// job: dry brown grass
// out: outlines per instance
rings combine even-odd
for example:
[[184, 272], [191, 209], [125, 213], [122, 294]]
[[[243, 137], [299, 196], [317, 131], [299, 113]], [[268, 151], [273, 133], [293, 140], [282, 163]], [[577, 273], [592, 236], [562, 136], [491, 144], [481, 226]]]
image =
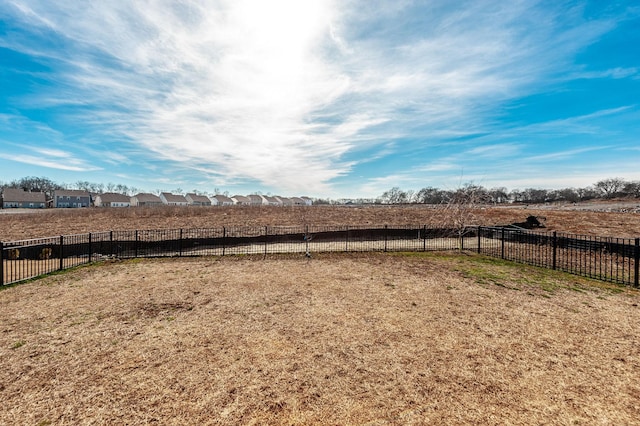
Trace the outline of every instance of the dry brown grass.
[[108, 263], [79, 269], [0, 291], [0, 397], [0, 424], [473, 424], [638, 424], [640, 411], [640, 313], [638, 292], [553, 272], [473, 256], [360, 254], [356, 255], [316, 255], [310, 260], [297, 256], [140, 260]]
[[[438, 226], [446, 222], [446, 209], [427, 206], [414, 205], [410, 206], [377, 206], [359, 207], [337, 206], [289, 207], [243, 207], [239, 206], [202, 208], [168, 207], [113, 209], [51, 209], [34, 213], [0, 215], [0, 240], [5, 241], [114, 230], [186, 228], [209, 228], [221, 226], [247, 226], [328, 225], [417, 225]], [[538, 210], [523, 208], [488, 207], [475, 210], [472, 216], [474, 222], [469, 225], [501, 225], [524, 221], [529, 214], [546, 216], [547, 230], [580, 234], [632, 238], [640, 236], [640, 214], [592, 211], [574, 211], [546, 209]]]

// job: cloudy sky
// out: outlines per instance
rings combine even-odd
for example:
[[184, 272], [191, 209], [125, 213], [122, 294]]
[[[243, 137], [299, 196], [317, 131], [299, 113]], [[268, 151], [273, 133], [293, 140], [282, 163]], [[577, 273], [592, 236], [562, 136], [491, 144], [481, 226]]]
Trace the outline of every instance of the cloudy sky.
[[230, 192], [341, 197], [373, 197], [394, 186], [416, 190], [430, 185], [450, 190], [466, 182], [510, 188], [587, 186], [606, 177], [640, 180], [640, 5], [637, 1], [433, 0], [98, 0], [94, 1], [0, 0], [0, 181], [28, 176], [46, 176], [58, 182], [114, 182], [145, 189], [226, 190]]

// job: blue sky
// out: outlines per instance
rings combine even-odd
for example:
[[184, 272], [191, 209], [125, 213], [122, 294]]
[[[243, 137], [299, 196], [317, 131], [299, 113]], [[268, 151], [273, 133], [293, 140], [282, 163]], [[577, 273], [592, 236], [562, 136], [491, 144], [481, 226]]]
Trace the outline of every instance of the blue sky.
[[428, 185], [450, 190], [470, 181], [488, 188], [505, 185], [508, 189], [584, 187], [611, 176], [640, 181], [640, 4], [636, 1], [450, 1], [302, 0], [102, 1], [0, 0], [0, 181], [29, 176], [46, 176], [57, 182], [112, 182], [145, 189], [255, 192], [322, 197], [374, 197], [394, 186], [417, 190]]

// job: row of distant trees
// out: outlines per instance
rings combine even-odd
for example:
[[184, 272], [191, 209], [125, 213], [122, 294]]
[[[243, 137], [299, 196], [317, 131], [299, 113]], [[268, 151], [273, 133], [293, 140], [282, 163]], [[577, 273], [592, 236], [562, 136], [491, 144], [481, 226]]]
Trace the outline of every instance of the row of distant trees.
[[632, 198], [640, 198], [640, 181], [628, 181], [622, 178], [608, 178], [597, 182], [590, 186], [583, 188], [543, 189], [539, 188], [527, 188], [523, 190], [515, 189], [510, 191], [504, 187], [498, 187], [489, 189], [473, 183], [468, 183], [454, 190], [444, 190], [432, 187], [426, 187], [417, 191], [409, 190], [403, 190], [398, 187], [394, 187], [384, 192], [379, 198], [380, 203], [393, 204], [418, 203], [431, 204], [446, 204], [464, 198], [472, 197], [479, 202], [498, 204], [512, 202], [524, 203], [577, 202], [598, 199], [607, 199], [627, 197]]

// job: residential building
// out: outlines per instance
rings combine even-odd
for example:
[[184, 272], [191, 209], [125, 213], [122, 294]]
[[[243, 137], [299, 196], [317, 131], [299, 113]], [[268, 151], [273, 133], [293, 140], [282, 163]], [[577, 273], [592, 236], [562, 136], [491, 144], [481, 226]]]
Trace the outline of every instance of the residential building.
[[278, 197], [270, 196], [264, 196], [265, 199], [267, 203], [267, 205], [272, 206], [282, 206], [282, 202], [281, 201]]
[[293, 206], [294, 204], [292, 199], [290, 198], [277, 196], [279, 197], [275, 197], [280, 200], [282, 206]]
[[153, 194], [147, 193], [140, 193], [130, 198], [131, 206], [159, 206], [163, 205], [162, 200], [157, 196]]
[[187, 206], [188, 202], [184, 195], [179, 195], [174, 194], [170, 193], [164, 192], [160, 194], [160, 198], [163, 204], [167, 205], [176, 206]]
[[131, 203], [131, 197], [123, 194], [115, 193], [105, 193], [96, 195], [94, 199], [94, 205], [97, 207], [115, 207], [113, 208], [122, 207], [130, 207]]
[[234, 201], [229, 197], [222, 195], [219, 195], [219, 194], [212, 197], [211, 196], [212, 204], [219, 206], [230, 206], [234, 204]]
[[2, 193], [2, 198], [1, 202], [2, 208], [34, 208], [32, 209], [46, 208], [47, 203], [45, 193], [41, 192], [27, 192], [18, 188], [5, 188]]
[[58, 208], [72, 208], [91, 207], [91, 196], [89, 192], [84, 190], [55, 190], [54, 193], [53, 203], [53, 207]]
[[248, 195], [248, 197], [250, 201], [250, 205], [255, 206], [269, 205], [265, 198], [261, 195], [257, 194], [250, 194], [252, 195]]
[[240, 205], [247, 206], [251, 205], [251, 200], [249, 197], [238, 195], [234, 195], [234, 196], [230, 198], [232, 199], [235, 205]]
[[202, 195], [198, 195], [194, 193], [188, 193], [185, 197], [189, 205], [198, 206], [211, 206], [212, 204], [211, 200], [206, 196]]

